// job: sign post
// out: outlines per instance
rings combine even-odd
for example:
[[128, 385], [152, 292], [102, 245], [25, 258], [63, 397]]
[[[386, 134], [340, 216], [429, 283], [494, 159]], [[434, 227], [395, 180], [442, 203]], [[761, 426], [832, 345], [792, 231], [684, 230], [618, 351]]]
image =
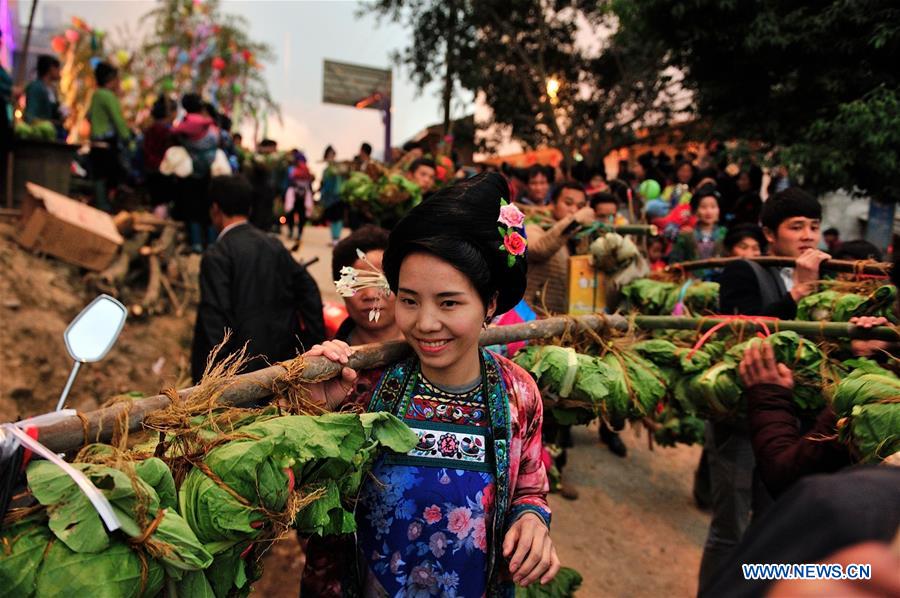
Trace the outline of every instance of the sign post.
[[392, 70], [382, 69], [333, 61], [325, 59], [323, 67], [323, 102], [354, 107], [358, 109], [376, 109], [381, 111], [385, 128], [385, 163], [391, 163], [391, 120]]

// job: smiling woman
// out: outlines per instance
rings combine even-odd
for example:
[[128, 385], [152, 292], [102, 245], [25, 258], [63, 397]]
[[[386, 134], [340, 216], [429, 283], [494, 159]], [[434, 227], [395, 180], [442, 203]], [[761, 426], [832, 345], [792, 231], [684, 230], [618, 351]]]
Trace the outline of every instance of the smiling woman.
[[[364, 595], [413, 595], [504, 596], [512, 594], [514, 584], [549, 583], [560, 566], [549, 533], [548, 481], [541, 457], [542, 408], [539, 393], [529, 374], [506, 359], [478, 347], [481, 327], [494, 315], [511, 309], [522, 297], [526, 282], [526, 262], [521, 213], [503, 199], [510, 192], [503, 177], [489, 173], [443, 189], [411, 211], [393, 230], [383, 261], [386, 278], [397, 297], [395, 320], [416, 356], [377, 372], [359, 372], [359, 380], [378, 380], [373, 392], [356, 390], [357, 373], [345, 367], [342, 378], [313, 388], [313, 397], [335, 409], [350, 401], [370, 411], [387, 411], [399, 415], [417, 434], [420, 442], [407, 454], [384, 457], [373, 470], [374, 478], [362, 490], [357, 511], [357, 568], [338, 562], [339, 548], [325, 554], [311, 542], [308, 558], [313, 576], [304, 575], [305, 590], [316, 595], [333, 595], [344, 584], [361, 585]], [[345, 364], [353, 350], [342, 342], [328, 342], [309, 351]], [[341, 584], [329, 579], [331, 592], [322, 585], [328, 567], [343, 569]], [[347, 579], [347, 571], [362, 571], [361, 579]]]
[[411, 253], [404, 261], [399, 274], [406, 286], [398, 288], [398, 303], [395, 313], [396, 324], [411, 343], [420, 361], [423, 375], [434, 383], [449, 386], [457, 386], [478, 380], [480, 373], [480, 362], [477, 347], [482, 325], [486, 319], [490, 319], [496, 309], [496, 298], [492, 297], [486, 307], [470, 280], [459, 269], [431, 253]]

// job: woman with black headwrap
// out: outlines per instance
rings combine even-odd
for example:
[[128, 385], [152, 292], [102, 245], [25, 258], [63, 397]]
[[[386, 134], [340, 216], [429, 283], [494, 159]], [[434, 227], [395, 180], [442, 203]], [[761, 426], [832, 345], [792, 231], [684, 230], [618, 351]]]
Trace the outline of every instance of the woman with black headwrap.
[[[479, 348], [480, 331], [493, 316], [513, 308], [522, 298], [526, 283], [524, 215], [505, 200], [510, 191], [503, 176], [490, 172], [443, 189], [411, 211], [392, 232], [383, 262], [388, 284], [397, 297], [395, 321], [416, 354], [379, 372], [374, 392], [354, 392], [357, 373], [345, 367], [341, 378], [313, 387], [313, 396], [333, 409], [351, 401], [371, 411], [389, 411], [402, 418], [419, 435], [419, 444], [405, 456], [387, 456], [375, 465], [372, 481], [363, 488], [357, 510], [357, 542], [364, 595], [414, 595], [511, 596], [514, 584], [549, 583], [560, 566], [549, 534], [548, 480], [541, 456], [542, 405], [538, 389], [529, 374], [505, 358]], [[353, 349], [337, 340], [313, 348], [307, 355], [321, 355], [345, 364]]]

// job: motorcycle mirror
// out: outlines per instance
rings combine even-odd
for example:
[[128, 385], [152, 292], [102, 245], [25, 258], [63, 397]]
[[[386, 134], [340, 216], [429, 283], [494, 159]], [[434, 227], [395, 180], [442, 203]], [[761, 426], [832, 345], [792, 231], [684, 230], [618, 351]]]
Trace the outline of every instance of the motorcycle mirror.
[[104, 294], [97, 297], [73, 320], [65, 331], [64, 338], [68, 352], [75, 362], [69, 378], [57, 404], [56, 411], [62, 410], [63, 406], [82, 363], [90, 363], [99, 361], [110, 351], [121, 331], [127, 317], [127, 310], [122, 303], [110, 296]]

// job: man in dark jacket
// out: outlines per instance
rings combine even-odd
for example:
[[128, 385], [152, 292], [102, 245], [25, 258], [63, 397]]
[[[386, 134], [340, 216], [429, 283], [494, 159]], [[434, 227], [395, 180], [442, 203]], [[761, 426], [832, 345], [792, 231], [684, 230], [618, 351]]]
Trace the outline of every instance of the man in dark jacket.
[[[817, 249], [820, 238], [821, 207], [815, 198], [798, 188], [790, 187], [770, 197], [763, 207], [761, 220], [771, 255], [796, 259], [796, 268], [764, 268], [750, 261], [731, 263], [724, 269], [720, 278], [720, 313], [776, 317], [782, 319], [795, 319], [798, 300], [815, 291], [819, 275], [819, 264], [831, 256]], [[708, 453], [712, 504], [712, 518], [700, 568], [700, 590], [704, 590], [714, 574], [740, 540], [750, 522], [751, 514], [758, 516], [771, 501], [763, 481], [755, 471], [755, 461], [749, 431], [746, 424], [736, 425], [720, 422], [708, 422], [706, 428], [705, 447]]]
[[748, 261], [732, 263], [723, 270], [720, 280], [720, 313], [769, 316], [792, 320], [796, 315], [797, 301], [815, 291], [819, 275], [819, 264], [832, 256], [817, 249], [821, 234], [821, 207], [815, 198], [796, 187], [791, 187], [771, 197], [764, 205], [761, 216], [763, 231], [769, 244], [769, 255], [796, 259], [796, 268], [762, 268]]
[[[767, 343], [747, 348], [739, 367], [747, 404], [747, 412], [757, 469], [769, 492], [775, 497], [782, 494], [803, 477], [817, 473], [831, 473], [856, 462], [846, 445], [835, 437], [838, 418], [831, 405], [824, 406], [811, 424], [801, 418], [802, 414], [792, 399], [794, 384], [793, 373], [787, 365], [776, 362], [773, 349]], [[853, 340], [849, 346], [854, 356], [864, 356], [877, 360], [897, 353], [898, 345], [876, 340]], [[850, 323], [862, 328], [890, 325], [885, 317], [862, 316], [851, 318]], [[900, 286], [900, 255], [895, 254], [890, 276], [892, 285]], [[887, 368], [896, 370], [896, 361], [888, 358]]]
[[192, 374], [195, 383], [202, 377], [210, 351], [224, 339], [226, 330], [233, 331], [229, 341], [218, 354], [218, 360], [238, 350], [246, 343], [248, 356], [254, 357], [245, 368], [245, 372], [260, 369], [270, 363], [291, 358], [314, 344], [325, 340], [321, 298], [316, 283], [305, 269], [298, 264], [279, 240], [250, 225], [248, 219], [252, 198], [252, 189], [246, 180], [239, 176], [213, 177], [209, 190], [212, 205], [210, 212], [212, 223], [219, 232], [217, 240], [203, 255], [200, 273], [200, 298], [191, 358]]

